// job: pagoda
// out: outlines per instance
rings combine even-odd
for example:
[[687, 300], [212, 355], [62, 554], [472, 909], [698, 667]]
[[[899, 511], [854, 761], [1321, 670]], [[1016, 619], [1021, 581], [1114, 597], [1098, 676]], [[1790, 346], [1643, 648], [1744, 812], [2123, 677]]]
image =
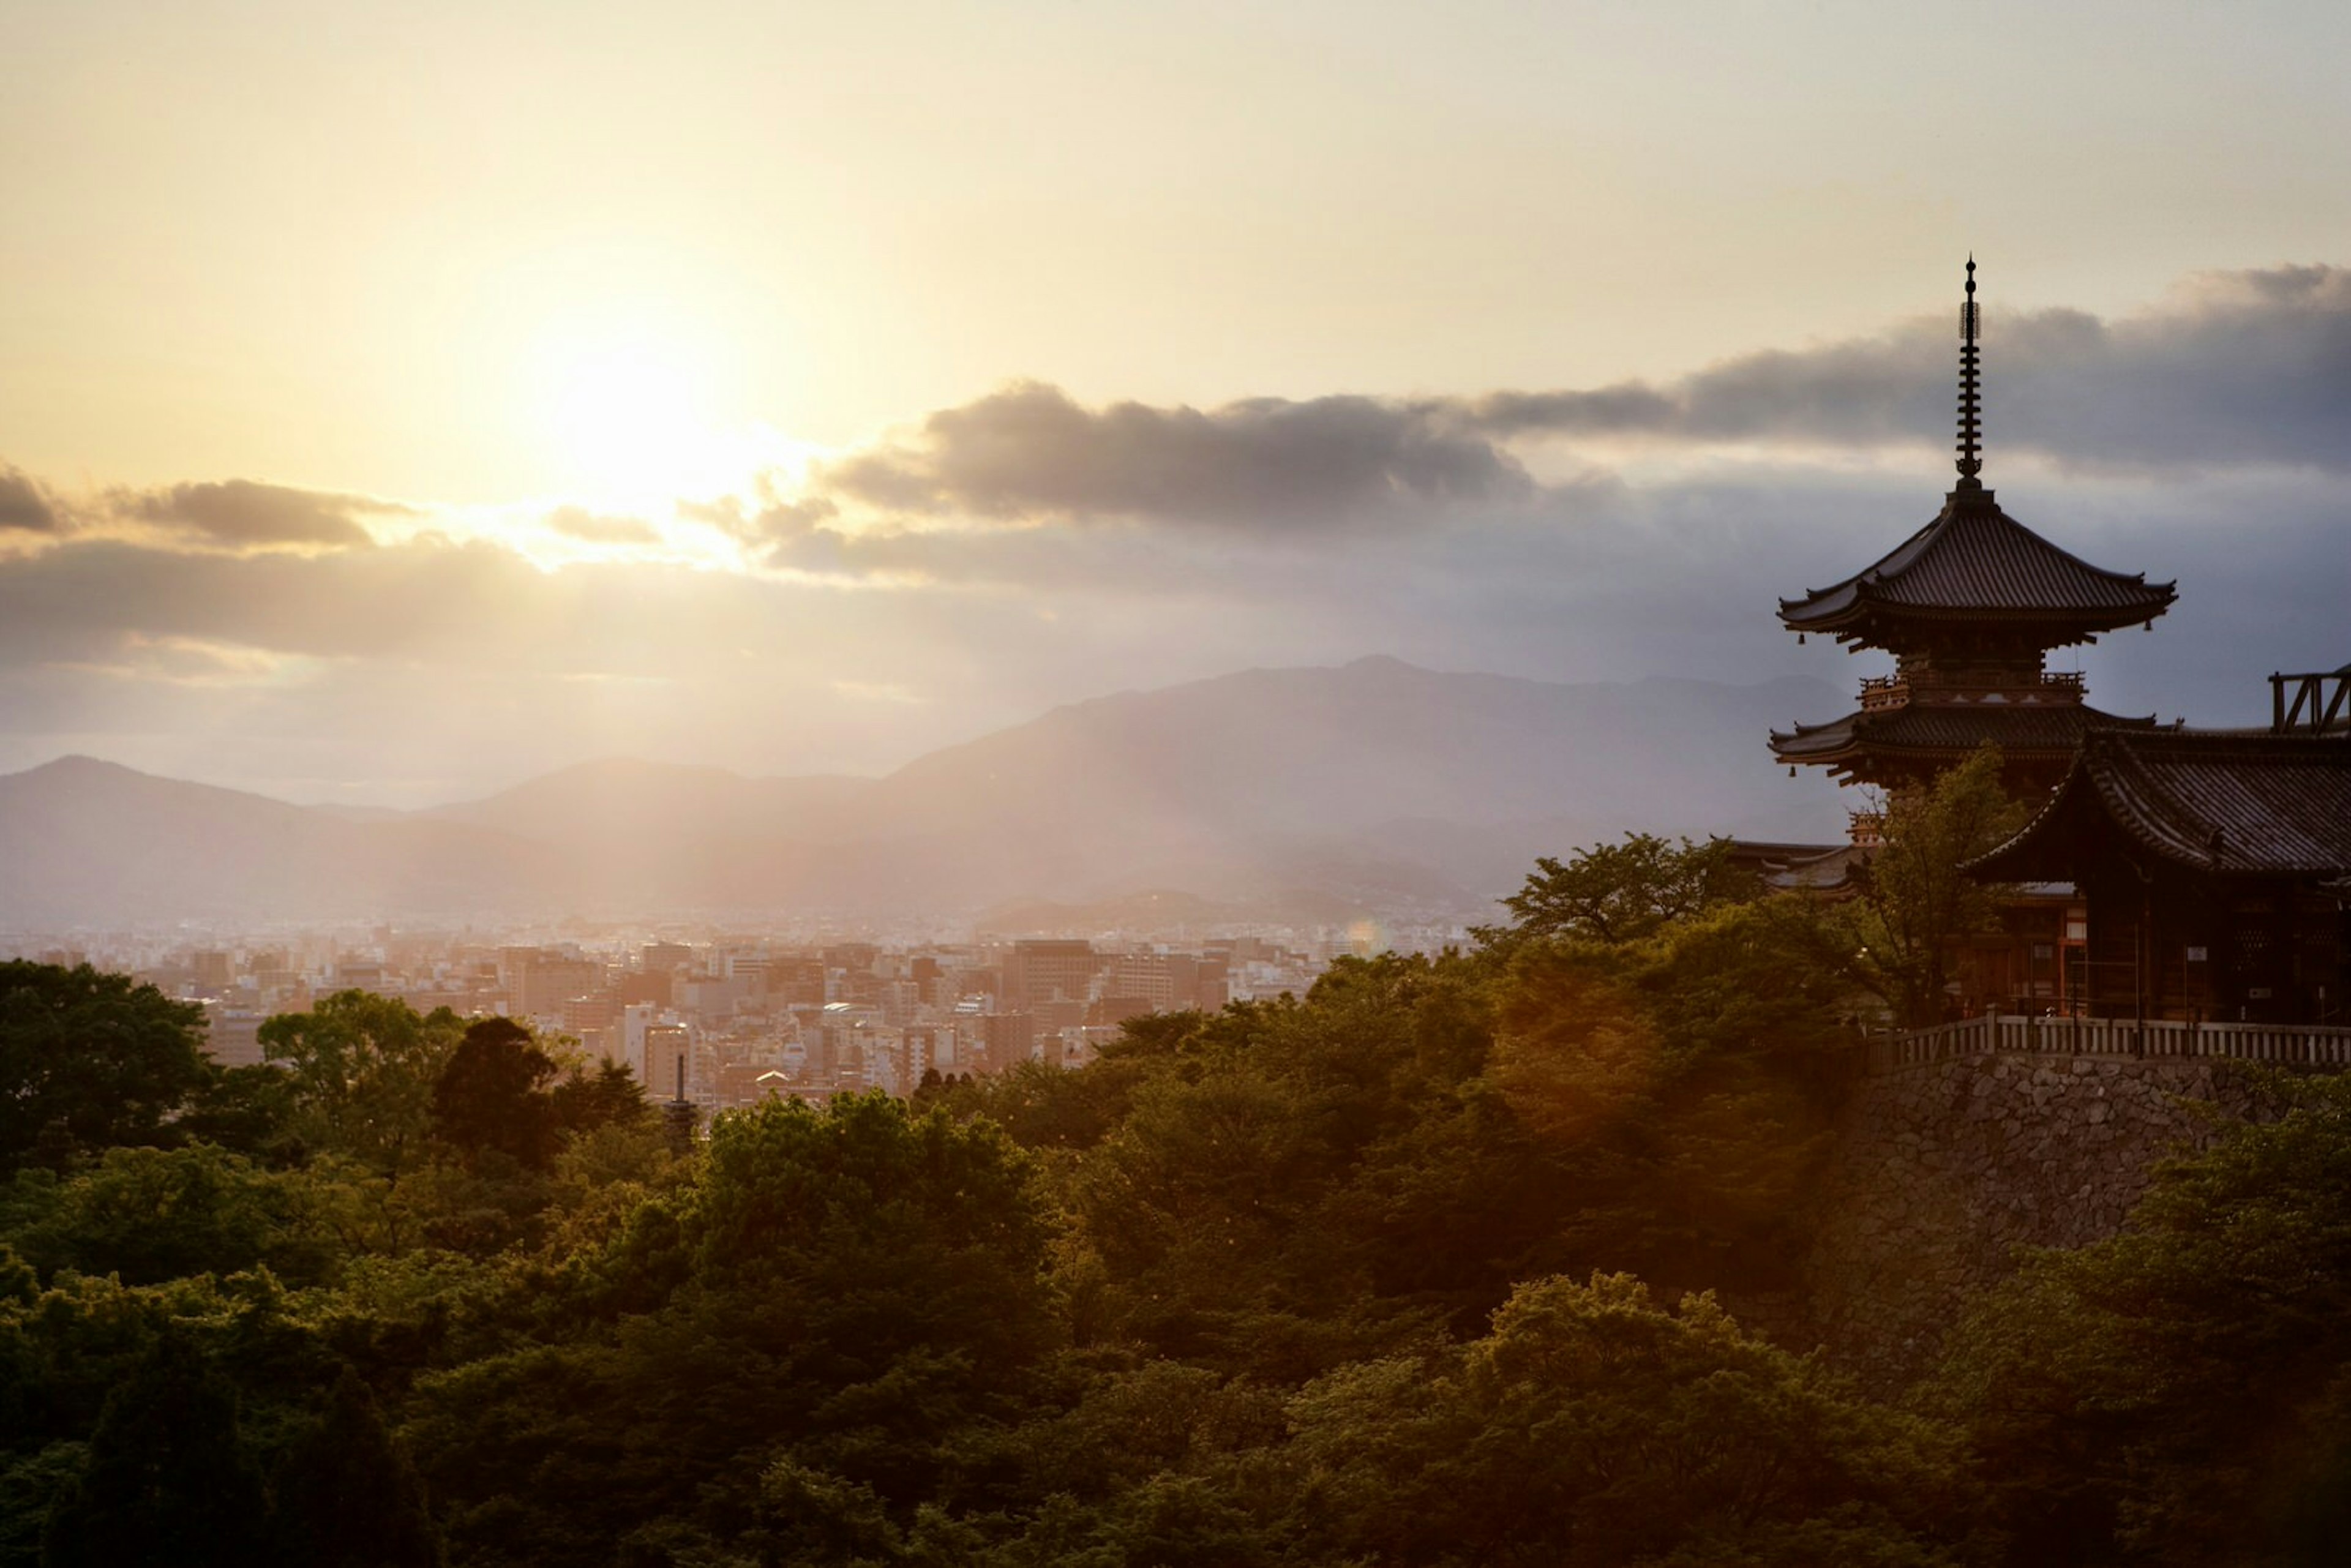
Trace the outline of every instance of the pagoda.
[[[1771, 735], [1772, 752], [1785, 763], [1823, 767], [1841, 780], [1897, 790], [1921, 784], [1991, 741], [2001, 748], [2008, 788], [2022, 795], [2045, 795], [2063, 779], [2089, 731], [2112, 727], [2150, 729], [2155, 718], [2122, 718], [2087, 706], [2080, 674], [2046, 669], [2050, 650], [2095, 642], [2099, 633], [2150, 622], [2174, 602], [2175, 586], [2096, 568], [2049, 542], [2005, 514], [1982, 483], [1975, 265], [1970, 257], [1961, 314], [1957, 483], [1935, 518], [1886, 555], [1851, 577], [1779, 605], [1782, 623], [1801, 635], [1829, 634], [1853, 651], [1876, 647], [1895, 655], [1895, 673], [1862, 681], [1859, 709], [1832, 722]], [[1865, 839], [1873, 820], [1865, 812], [1855, 816], [1855, 840]]]

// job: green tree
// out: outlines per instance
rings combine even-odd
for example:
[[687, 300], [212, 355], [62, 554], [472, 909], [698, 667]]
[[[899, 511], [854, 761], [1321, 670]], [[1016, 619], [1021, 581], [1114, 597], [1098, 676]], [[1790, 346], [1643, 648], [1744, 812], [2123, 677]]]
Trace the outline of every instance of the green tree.
[[84, 1468], [54, 1502], [43, 1536], [43, 1568], [120, 1568], [124, 1564], [242, 1565], [254, 1561], [267, 1521], [263, 1480], [239, 1428], [235, 1396], [183, 1335], [171, 1333], [108, 1402], [90, 1440]]
[[2320, 1564], [2339, 1562], [2351, 1521], [2351, 1078], [2271, 1081], [2286, 1111], [2276, 1122], [2231, 1127], [2209, 1151], [2163, 1166], [2123, 1234], [2077, 1251], [2040, 1253], [1976, 1306], [1960, 1326], [1928, 1401], [1963, 1422], [1984, 1470], [2012, 1563]]
[[204, 1014], [200, 1007], [170, 1000], [152, 987], [82, 966], [73, 968], [14, 960], [0, 964], [0, 1173], [23, 1166], [47, 1134], [57, 1147], [91, 1149], [172, 1141], [171, 1115], [207, 1082], [213, 1071], [201, 1051]]
[[289, 1071], [297, 1104], [296, 1125], [311, 1145], [347, 1155], [393, 1184], [428, 1157], [434, 1090], [463, 1032], [461, 1021], [446, 1008], [421, 1017], [405, 1001], [348, 989], [322, 999], [309, 1012], [277, 1015], [262, 1025], [258, 1037], [269, 1058]]
[[1054, 1304], [1041, 1275], [1048, 1234], [1027, 1161], [997, 1130], [873, 1095], [839, 1098], [821, 1113], [790, 1101], [721, 1116], [688, 1184], [643, 1202], [597, 1249], [571, 1260], [531, 1292], [539, 1332], [531, 1341], [426, 1379], [408, 1437], [435, 1496], [447, 1503], [453, 1549], [479, 1563], [610, 1563], [617, 1542], [646, 1555], [658, 1537], [738, 1541], [773, 1517], [759, 1479], [783, 1459], [839, 1479], [841, 1496], [907, 1511], [947, 1488], [965, 1448], [1015, 1417], [1027, 1382], [1059, 1333]]
[[0, 1455], [0, 1568], [37, 1568], [41, 1562], [41, 1540], [53, 1501], [78, 1477], [86, 1458], [86, 1445], [78, 1441], [57, 1441], [28, 1450]]
[[271, 1546], [276, 1561], [306, 1568], [437, 1568], [444, 1560], [441, 1538], [427, 1508], [423, 1486], [405, 1451], [386, 1427], [373, 1396], [348, 1364], [336, 1380], [319, 1419], [296, 1441], [277, 1472]]
[[300, 1174], [271, 1172], [210, 1145], [178, 1149], [120, 1148], [109, 1150], [97, 1164], [60, 1182], [46, 1172], [19, 1174], [16, 1191], [0, 1203], [18, 1250], [47, 1272], [69, 1267], [90, 1274], [119, 1274], [127, 1284], [151, 1284], [204, 1273], [225, 1275], [265, 1266], [297, 1282], [315, 1282], [326, 1277], [337, 1256], [311, 1183]]
[[1486, 964], [1459, 956], [1384, 957], [1337, 962], [1305, 998], [1155, 1020], [1081, 1071], [1063, 1103], [1086, 1102], [1084, 1082], [1099, 1072], [1126, 1075], [1094, 1108], [1100, 1116], [1049, 1168], [1074, 1218], [1073, 1254], [1063, 1271], [1081, 1332], [1092, 1338], [1132, 1338], [1222, 1371], [1292, 1383], [1446, 1322], [1472, 1328], [1499, 1302], [1512, 1279], [1553, 1266], [1565, 1172], [1503, 1103], [1484, 1073], [1494, 1034]]
[[1955, 942], [1997, 926], [2001, 890], [1970, 878], [1960, 869], [1966, 862], [1998, 846], [2021, 828], [2030, 813], [2001, 787], [2000, 750], [1988, 743], [1965, 762], [1940, 774], [1928, 788], [1896, 791], [1885, 804], [1884, 846], [1870, 860], [1862, 879], [1862, 897], [1849, 907], [1856, 979], [1881, 997], [1904, 1023], [1916, 1027], [1934, 1024], [1943, 1018]]
[[173, 1128], [191, 1141], [209, 1143], [279, 1167], [299, 1165], [306, 1152], [295, 1128], [298, 1113], [297, 1086], [285, 1071], [266, 1063], [216, 1070], [187, 1104]]
[[1514, 918], [1508, 926], [1479, 928], [1477, 935], [1490, 946], [1569, 936], [1611, 944], [1633, 941], [1719, 904], [1750, 900], [1762, 892], [1757, 878], [1736, 863], [1732, 841], [1717, 837], [1701, 843], [1635, 831], [1619, 843], [1597, 843], [1565, 861], [1542, 856], [1520, 890], [1503, 901]]
[[543, 1171], [552, 1163], [559, 1139], [555, 1103], [546, 1086], [559, 1073], [559, 1063], [537, 1044], [529, 1030], [502, 1016], [470, 1024], [434, 1083], [431, 1105], [435, 1135], [474, 1161], [492, 1151], [505, 1155], [528, 1170]]
[[1951, 1433], [1869, 1404], [1819, 1365], [1747, 1336], [1704, 1294], [1666, 1309], [1631, 1277], [1597, 1275], [1587, 1284], [1557, 1278], [1520, 1286], [1479, 1341], [1343, 1368], [1302, 1391], [1290, 1405], [1295, 1438], [1288, 1450], [1314, 1561], [1370, 1561], [1394, 1564], [1592, 1565], [1679, 1563], [1926, 1564], [1956, 1561], [1937, 1536], [1966, 1515], [1959, 1446]]
[[609, 1061], [598, 1064], [593, 1072], [574, 1066], [550, 1092], [554, 1124], [566, 1134], [575, 1136], [606, 1128], [631, 1128], [652, 1124], [654, 1117], [639, 1080], [625, 1065]]
[[1816, 907], [1804, 899], [1782, 897], [1718, 906], [1629, 945], [1552, 944], [1522, 948], [1496, 987], [1499, 1032], [1489, 1073], [1506, 1103], [1568, 1169], [1574, 1199], [1558, 1206], [1559, 1222], [1575, 1268], [1634, 1269], [1656, 1282], [1684, 1286], [1784, 1287], [1797, 1216], [1826, 1148], [1844, 980], [1817, 963]]

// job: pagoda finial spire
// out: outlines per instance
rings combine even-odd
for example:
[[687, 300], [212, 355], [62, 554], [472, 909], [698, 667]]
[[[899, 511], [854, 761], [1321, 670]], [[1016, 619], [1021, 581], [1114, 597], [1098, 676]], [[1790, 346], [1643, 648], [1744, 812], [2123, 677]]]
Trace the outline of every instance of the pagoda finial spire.
[[1981, 468], [1978, 348], [1979, 316], [1976, 299], [1975, 265], [1971, 253], [1967, 263], [1966, 298], [1960, 314], [1961, 356], [1958, 416], [1957, 467], [1963, 486], [1974, 486]]

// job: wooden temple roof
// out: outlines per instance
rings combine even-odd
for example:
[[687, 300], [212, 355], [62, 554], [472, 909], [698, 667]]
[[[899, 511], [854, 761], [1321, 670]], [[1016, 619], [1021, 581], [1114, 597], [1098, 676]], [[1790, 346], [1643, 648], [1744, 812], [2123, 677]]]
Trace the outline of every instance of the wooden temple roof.
[[2008, 517], [1979, 478], [1982, 467], [1976, 267], [1970, 256], [1962, 310], [1956, 485], [1937, 517], [1884, 557], [1853, 576], [1780, 604], [1780, 617], [1792, 631], [1830, 632], [1844, 642], [1886, 646], [1915, 642], [1918, 632], [1937, 622], [1990, 622], [2024, 632], [2041, 649], [2094, 640], [2095, 633], [2153, 619], [2174, 602], [2176, 586], [2100, 569], [2064, 550]]
[[1979, 702], [1944, 706], [1911, 706], [1876, 712], [1857, 712], [1819, 726], [1796, 725], [1792, 732], [1772, 732], [1771, 749], [1782, 762], [1836, 765], [1837, 759], [1866, 754], [1916, 756], [1929, 759], [1968, 755], [1988, 741], [2008, 753], [2070, 755], [2096, 729], [2109, 727], [2147, 730], [2155, 725], [2154, 717], [2125, 718], [2078, 704], [2021, 705]]
[[1991, 491], [1964, 477], [1934, 519], [1874, 564], [1844, 580], [1780, 604], [1780, 617], [1791, 630], [1828, 632], [1847, 642], [1877, 643], [1888, 623], [1940, 621], [1988, 621], [2045, 628], [2052, 640], [2043, 646], [2089, 640], [2097, 632], [2150, 620], [2175, 601], [2176, 586], [2095, 567], [2048, 541], [2001, 512]]
[[1982, 880], [2011, 881], [2074, 873], [2085, 825], [2100, 819], [2139, 847], [2162, 860], [2207, 874], [2342, 878], [2351, 871], [2351, 737], [2277, 735], [2270, 732], [2099, 729], [2089, 733], [2072, 768], [2049, 803], [2014, 838], [1965, 868]]

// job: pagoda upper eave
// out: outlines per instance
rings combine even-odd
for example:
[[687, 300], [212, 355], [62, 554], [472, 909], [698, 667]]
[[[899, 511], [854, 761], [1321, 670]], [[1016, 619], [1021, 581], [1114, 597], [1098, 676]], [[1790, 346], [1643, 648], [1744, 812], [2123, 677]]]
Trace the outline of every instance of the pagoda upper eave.
[[2043, 647], [2088, 640], [2095, 633], [2152, 620], [2176, 600], [2175, 585], [2099, 569], [2053, 545], [2001, 511], [1989, 489], [1964, 480], [1935, 518], [1879, 560], [1848, 579], [1779, 604], [1781, 620], [1792, 630], [1832, 633], [1845, 641], [1876, 642], [1903, 626], [1985, 624], [2032, 632]]

